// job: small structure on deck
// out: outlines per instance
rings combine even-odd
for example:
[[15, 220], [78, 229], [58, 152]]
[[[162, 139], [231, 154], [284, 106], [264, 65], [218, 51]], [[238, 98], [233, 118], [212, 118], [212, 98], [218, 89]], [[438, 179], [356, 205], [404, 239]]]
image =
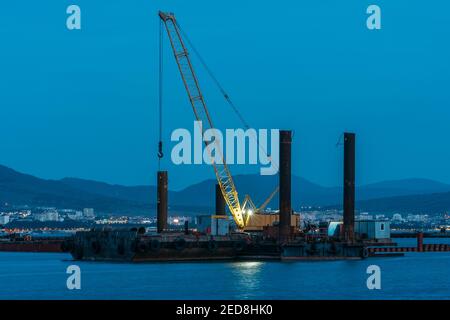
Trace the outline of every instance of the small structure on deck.
[[[279, 223], [279, 213], [255, 213], [250, 216], [249, 221], [244, 231], [252, 232], [257, 231], [262, 231], [266, 229], [270, 229], [272, 227], [277, 227]], [[290, 218], [291, 220], [290, 225], [296, 229], [300, 228], [300, 214], [292, 214]]]
[[368, 239], [369, 240], [374, 240], [378, 241], [383, 240], [383, 241], [391, 239], [390, 232], [390, 221], [364, 220], [361, 221], [355, 221], [355, 233], [357, 237], [364, 240]]
[[230, 229], [232, 224], [228, 216], [224, 215], [200, 215], [196, 217], [197, 232], [206, 234], [214, 236], [219, 235], [226, 235], [230, 233]]

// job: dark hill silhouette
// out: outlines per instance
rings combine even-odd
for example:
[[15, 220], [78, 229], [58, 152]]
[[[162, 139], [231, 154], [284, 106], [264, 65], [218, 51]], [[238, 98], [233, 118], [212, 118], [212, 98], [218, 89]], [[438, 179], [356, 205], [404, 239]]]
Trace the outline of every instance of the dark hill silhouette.
[[[59, 208], [69, 208], [80, 209], [86, 207], [92, 207], [98, 212], [121, 214], [154, 214], [156, 198], [156, 186], [126, 186], [109, 184], [101, 182], [75, 178], [66, 178], [59, 180], [48, 180], [21, 173], [7, 167], [0, 165], [0, 204], [39, 206], [51, 206]], [[408, 179], [404, 180], [386, 181], [357, 187], [357, 195], [358, 203], [367, 210], [374, 208], [386, 211], [400, 211], [399, 208], [409, 209], [413, 207], [423, 211], [428, 205], [430, 210], [441, 211], [446, 208], [450, 197], [450, 186], [436, 181], [424, 179]], [[179, 191], [170, 191], [169, 195], [170, 209], [174, 212], [189, 214], [196, 213], [210, 213], [214, 205], [214, 197], [215, 179], [208, 179]], [[342, 189], [338, 187], [324, 187], [294, 175], [292, 181], [293, 208], [298, 209], [302, 206], [340, 206], [342, 197]], [[242, 200], [245, 194], [250, 194], [256, 205], [261, 204], [275, 188], [278, 182], [278, 176], [242, 175], [235, 175], [234, 180]], [[278, 208], [278, 194], [267, 207]], [[424, 195], [419, 197], [415, 195]]]
[[445, 213], [450, 212], [450, 192], [444, 192], [446, 193], [422, 194], [410, 195], [366, 200], [357, 202], [356, 207], [362, 211], [379, 212], [403, 213], [428, 214]]

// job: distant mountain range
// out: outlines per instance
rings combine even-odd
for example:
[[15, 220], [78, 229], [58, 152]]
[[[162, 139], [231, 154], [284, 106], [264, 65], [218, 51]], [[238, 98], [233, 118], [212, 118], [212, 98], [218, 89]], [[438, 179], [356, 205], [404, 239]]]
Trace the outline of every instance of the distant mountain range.
[[[156, 186], [127, 186], [115, 185], [94, 181], [75, 178], [66, 178], [59, 180], [47, 180], [21, 173], [0, 165], [0, 205], [27, 205], [31, 207], [46, 206], [80, 209], [86, 207], [92, 207], [98, 212], [117, 214], [155, 214]], [[387, 181], [357, 187], [357, 207], [362, 210], [386, 212], [416, 212], [439, 213], [450, 209], [450, 185], [426, 179], [408, 179], [404, 180]], [[186, 214], [209, 213], [214, 206], [215, 179], [210, 179], [190, 186], [180, 191], [169, 191], [170, 211]], [[324, 187], [297, 176], [292, 176], [292, 196], [294, 210], [304, 206], [341, 207], [343, 190], [339, 187]], [[245, 194], [250, 194], [256, 205], [261, 204], [278, 185], [278, 176], [242, 175], [235, 175], [234, 180], [242, 200]], [[278, 194], [267, 207], [278, 208]]]
[[363, 211], [375, 212], [406, 213], [410, 213], [433, 214], [450, 212], [450, 192], [444, 192], [446, 193], [419, 194], [404, 196], [390, 197], [378, 199], [371, 199], [357, 202], [356, 207]]

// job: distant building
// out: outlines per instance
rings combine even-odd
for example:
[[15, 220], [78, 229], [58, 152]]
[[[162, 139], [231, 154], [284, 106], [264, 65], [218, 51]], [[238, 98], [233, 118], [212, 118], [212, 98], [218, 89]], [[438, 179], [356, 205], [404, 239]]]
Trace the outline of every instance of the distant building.
[[95, 218], [94, 209], [92, 208], [84, 208], [83, 211], [83, 217], [87, 219], [93, 219]]
[[429, 216], [426, 214], [422, 215], [418, 214], [412, 215], [414, 214], [408, 214], [407, 219], [405, 220], [412, 222], [427, 222], [429, 220]]
[[31, 210], [24, 210], [22, 211], [17, 215], [21, 218], [25, 218], [30, 217], [32, 213]]
[[404, 219], [403, 219], [401, 214], [400, 214], [397, 213], [393, 215], [392, 220], [394, 222], [403, 222]]
[[362, 220], [366, 221], [369, 220], [373, 220], [373, 215], [371, 215], [367, 212], [363, 212], [355, 218], [357, 219], [355, 220]]
[[7, 215], [3, 215], [1, 216], [0, 217], [0, 225], [4, 225], [8, 223], [9, 223], [10, 219], [11, 218]]
[[49, 210], [42, 213], [36, 214], [35, 215], [35, 220], [42, 221], [40, 222], [53, 221], [59, 221], [59, 215], [58, 211], [54, 210]]
[[83, 218], [83, 212], [81, 211], [73, 211], [75, 212], [71, 212], [67, 213], [67, 217], [72, 220], [82, 220]]

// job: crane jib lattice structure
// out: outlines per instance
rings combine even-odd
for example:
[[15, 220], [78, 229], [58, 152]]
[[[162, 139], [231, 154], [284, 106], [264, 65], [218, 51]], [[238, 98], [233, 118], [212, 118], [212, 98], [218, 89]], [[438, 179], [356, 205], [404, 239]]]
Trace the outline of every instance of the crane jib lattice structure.
[[[196, 120], [201, 121], [202, 125], [201, 132], [203, 133], [205, 130], [214, 128], [208, 109], [199, 86], [199, 83], [189, 57], [189, 54], [184, 43], [181, 35], [181, 31], [173, 13], [169, 13], [159, 12], [159, 16], [164, 25], [168, 35], [175, 59], [182, 78], [183, 83], [187, 92]], [[245, 225], [244, 215], [232, 177], [224, 158], [220, 153], [221, 163], [213, 162], [213, 168], [223, 196], [238, 228], [243, 229]], [[208, 141], [204, 143], [208, 146]]]

